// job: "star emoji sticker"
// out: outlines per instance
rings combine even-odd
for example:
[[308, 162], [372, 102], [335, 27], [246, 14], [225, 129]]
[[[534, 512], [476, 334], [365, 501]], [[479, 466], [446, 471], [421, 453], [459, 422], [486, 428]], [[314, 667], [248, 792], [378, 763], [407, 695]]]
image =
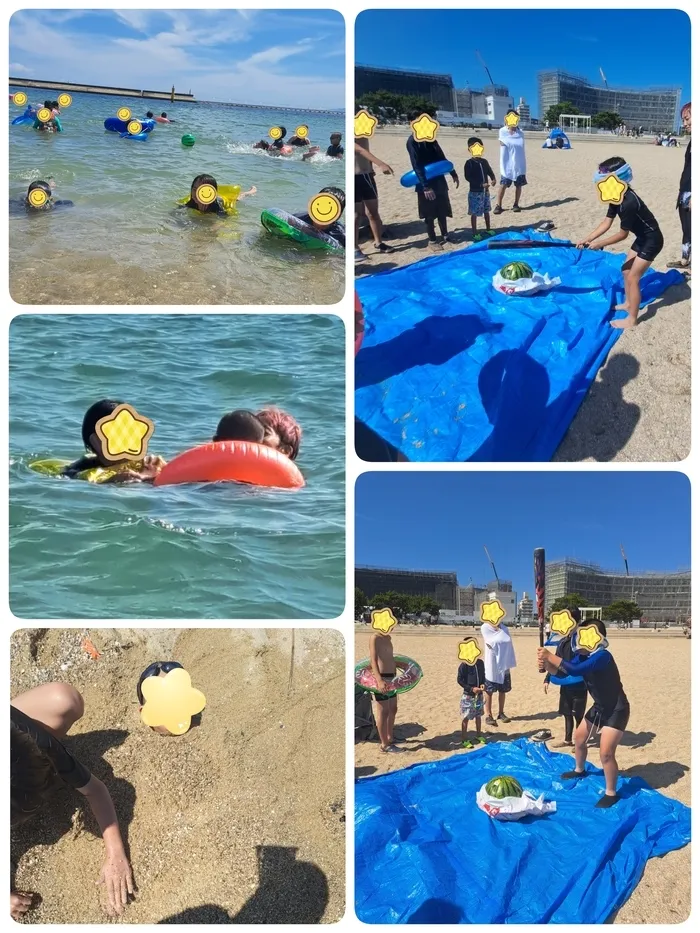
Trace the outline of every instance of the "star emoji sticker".
[[613, 174], [596, 183], [600, 199], [604, 203], [612, 203], [617, 205], [621, 204], [628, 187], [626, 183], [622, 181]]
[[418, 142], [434, 142], [440, 125], [440, 124], [426, 113], [423, 113], [410, 124], [414, 138]]
[[469, 151], [472, 157], [476, 158], [481, 157], [484, 151], [484, 146], [480, 143], [475, 143], [469, 147]]
[[164, 727], [174, 735], [183, 735], [190, 729], [192, 717], [202, 712], [206, 704], [206, 698], [202, 692], [192, 687], [190, 674], [182, 668], [176, 668], [167, 673], [164, 677], [152, 676], [143, 681], [142, 688], [144, 703], [141, 712], [141, 717], [144, 724], [153, 728]]
[[565, 637], [569, 635], [575, 627], [576, 623], [568, 609], [556, 612], [553, 612], [550, 617], [550, 622], [552, 631]]
[[592, 653], [597, 649], [607, 643], [596, 626], [591, 624], [580, 628], [577, 633], [577, 639], [576, 650], [583, 650]]
[[486, 622], [495, 627], [499, 626], [503, 618], [506, 614], [502, 605], [498, 599], [492, 599], [483, 603], [481, 607], [481, 621]]
[[378, 120], [366, 110], [362, 109], [355, 115], [354, 122], [354, 136], [359, 137], [370, 138], [373, 134], [375, 129], [378, 124]]
[[395, 617], [391, 609], [388, 608], [380, 610], [373, 610], [371, 614], [371, 624], [372, 628], [385, 634], [388, 634], [398, 621]]
[[520, 118], [516, 111], [509, 111], [505, 116], [504, 120], [506, 127], [514, 127], [518, 125]]
[[474, 665], [476, 661], [481, 655], [482, 652], [478, 643], [473, 637], [460, 643], [458, 650], [458, 659], [465, 662], [470, 665]]
[[101, 443], [102, 454], [105, 459], [111, 461], [132, 460], [139, 461], [146, 455], [148, 442], [154, 431], [154, 424], [129, 405], [121, 404], [111, 414], [99, 420], [96, 425], [96, 433]]

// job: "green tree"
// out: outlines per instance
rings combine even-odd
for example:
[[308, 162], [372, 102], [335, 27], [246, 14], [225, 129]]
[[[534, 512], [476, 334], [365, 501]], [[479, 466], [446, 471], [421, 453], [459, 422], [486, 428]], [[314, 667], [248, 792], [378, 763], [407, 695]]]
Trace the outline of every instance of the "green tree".
[[355, 595], [354, 599], [355, 605], [355, 619], [357, 620], [361, 619], [362, 615], [367, 604], [367, 601], [364, 593], [359, 587], [355, 587]]
[[365, 109], [383, 123], [390, 121], [406, 120], [409, 113], [415, 110], [427, 113], [431, 116], [435, 116], [436, 108], [431, 102], [424, 98], [411, 95], [404, 95], [382, 90], [367, 93], [356, 99], [356, 110]]
[[391, 608], [398, 619], [401, 619], [410, 611], [409, 604], [410, 597], [405, 594], [401, 594], [394, 591], [386, 591], [386, 592], [375, 594], [370, 598], [369, 602], [375, 609]]
[[593, 116], [591, 122], [593, 127], [609, 130], [614, 130], [622, 123], [622, 119], [618, 113], [607, 111], [597, 113]]
[[618, 600], [603, 608], [602, 615], [604, 621], [622, 622], [628, 625], [635, 619], [640, 619], [642, 614], [640, 607], [635, 602], [624, 600]]
[[551, 126], [559, 126], [559, 119], [562, 114], [571, 114], [575, 115], [580, 113], [579, 109], [574, 106], [570, 101], [562, 101], [560, 103], [550, 106], [544, 115], [544, 121], [548, 121]]
[[584, 601], [582, 596], [577, 593], [571, 593], [554, 601], [549, 608], [550, 612], [558, 612], [567, 609], [578, 609], [582, 606]]

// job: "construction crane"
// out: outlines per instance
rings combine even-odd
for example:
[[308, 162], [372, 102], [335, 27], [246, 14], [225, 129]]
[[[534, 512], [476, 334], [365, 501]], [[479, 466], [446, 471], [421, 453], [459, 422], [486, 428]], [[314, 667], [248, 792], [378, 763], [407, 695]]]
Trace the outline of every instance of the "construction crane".
[[602, 67], [599, 67], [599, 71], [605, 87], [606, 89], [608, 88], [608, 84], [607, 79], [603, 71]]
[[623, 545], [621, 543], [620, 545], [620, 549], [621, 553], [624, 563], [626, 572], [626, 576], [630, 576], [629, 571], [628, 560], [627, 560]]
[[487, 549], [486, 545], [484, 545], [484, 550], [486, 554], [488, 560], [492, 568], [497, 585], [497, 586], [500, 591], [500, 583], [496, 568], [494, 563]]
[[475, 50], [476, 55], [479, 61], [485, 70], [489, 79], [491, 85], [494, 86], [495, 84], [492, 77], [490, 72], [479, 50]]

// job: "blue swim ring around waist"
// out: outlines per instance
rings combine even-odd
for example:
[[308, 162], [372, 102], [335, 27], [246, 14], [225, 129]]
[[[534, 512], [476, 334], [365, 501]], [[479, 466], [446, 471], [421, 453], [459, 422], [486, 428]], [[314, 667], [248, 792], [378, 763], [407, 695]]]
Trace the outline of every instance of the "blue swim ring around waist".
[[[424, 173], [427, 180], [431, 180], [454, 171], [454, 164], [447, 160], [442, 160], [424, 167]], [[400, 179], [400, 184], [407, 188], [413, 187], [422, 184], [413, 170], [405, 174]]]

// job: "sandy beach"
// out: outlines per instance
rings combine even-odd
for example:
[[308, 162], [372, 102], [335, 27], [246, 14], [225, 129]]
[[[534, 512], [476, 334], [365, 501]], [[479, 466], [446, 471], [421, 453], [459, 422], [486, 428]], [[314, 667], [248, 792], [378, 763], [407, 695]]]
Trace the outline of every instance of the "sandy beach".
[[[343, 917], [345, 884], [344, 651], [342, 635], [330, 629], [225, 630], [44, 629], [16, 631], [11, 640], [11, 696], [54, 679], [70, 682], [84, 694], [85, 712], [65, 744], [107, 787], [112, 795], [130, 856], [138, 892], [121, 919], [129, 923], [331, 923]], [[96, 882], [103, 862], [103, 845], [85, 799], [61, 785], [38, 816], [11, 833], [14, 887], [39, 894], [41, 903], [27, 915], [27, 923], [105, 923]], [[208, 700], [200, 724], [181, 737], [159, 736], [140, 722], [135, 686], [139, 675], [151, 661], [179, 659]], [[102, 656], [94, 661], [79, 646], [87, 633]]]
[[[610, 631], [610, 642], [631, 707], [631, 721], [617, 755], [622, 777], [640, 776], [661, 793], [691, 805], [690, 642], [679, 633], [624, 632]], [[376, 740], [355, 745], [356, 777], [369, 776], [420, 762], [432, 761], [454, 754], [471, 754], [459, 746], [459, 703], [461, 691], [457, 683], [457, 643], [473, 629], [444, 627], [430, 632], [410, 626], [397, 626], [391, 634], [395, 653], [409, 655], [421, 664], [425, 676], [415, 689], [399, 697], [396, 733], [406, 751], [403, 755], [383, 755]], [[513, 721], [488, 731], [489, 741], [504, 741], [530, 735], [543, 728], [551, 729], [555, 742], [563, 739], [563, 721], [558, 714], [558, 691], [552, 688], [545, 696], [536, 660], [537, 637], [535, 631], [512, 633], [518, 665], [512, 672], [513, 689], [507, 698], [505, 712]], [[613, 920], [620, 923], [680, 923], [688, 918], [690, 910], [690, 846], [650, 860], [635, 891]], [[370, 627], [356, 624], [355, 649], [357, 660], [367, 657]], [[597, 748], [590, 750], [590, 763], [599, 767]]]
[[[625, 333], [612, 350], [553, 458], [557, 461], [674, 461], [686, 458], [690, 448], [690, 284], [669, 288], [660, 299], [641, 313], [638, 328]], [[541, 149], [545, 134], [526, 134], [527, 176], [519, 214], [512, 213], [513, 194], [506, 191], [503, 214], [490, 216], [495, 232], [532, 228], [547, 220], [556, 224], [552, 236], [577, 241], [595, 228], [605, 214], [591, 180], [598, 162], [615, 154], [626, 158], [634, 170], [633, 186], [657, 218], [665, 238], [664, 248], [652, 267], [664, 272], [667, 262], [680, 258], [681, 233], [675, 205], [685, 149], [656, 147], [649, 138], [637, 140], [609, 136], [573, 137], [571, 151]], [[424, 222], [418, 219], [415, 193], [400, 186], [399, 177], [411, 167], [405, 147], [408, 127], [392, 127], [377, 131], [370, 142], [370, 149], [394, 169], [394, 176], [377, 175], [380, 213], [387, 230], [386, 242], [396, 250], [388, 256], [375, 252], [366, 230], [361, 233], [359, 245], [369, 258], [355, 267], [357, 277], [401, 267], [436, 254], [428, 249]], [[485, 157], [499, 177], [498, 139], [494, 131], [440, 129], [439, 142], [461, 177], [459, 190], [449, 181], [453, 217], [448, 226], [457, 242], [445, 245], [445, 250], [461, 250], [471, 242], [470, 220], [467, 214], [467, 186], [463, 178], [467, 137], [473, 133], [484, 139]], [[623, 253], [631, 239], [610, 249]]]

